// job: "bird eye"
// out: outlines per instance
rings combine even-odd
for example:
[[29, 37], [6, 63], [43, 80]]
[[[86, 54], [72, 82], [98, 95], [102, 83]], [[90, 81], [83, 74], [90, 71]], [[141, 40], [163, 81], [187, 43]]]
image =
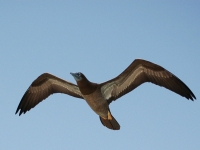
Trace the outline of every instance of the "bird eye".
[[81, 73], [79, 71], [78, 75], [81, 76]]

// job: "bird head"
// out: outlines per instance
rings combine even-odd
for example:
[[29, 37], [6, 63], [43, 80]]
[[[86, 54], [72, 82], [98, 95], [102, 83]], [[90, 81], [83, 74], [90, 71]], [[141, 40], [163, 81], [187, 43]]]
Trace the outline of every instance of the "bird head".
[[80, 72], [76, 72], [78, 73], [70, 73], [74, 78], [77, 82], [82, 80], [84, 77], [84, 75]]

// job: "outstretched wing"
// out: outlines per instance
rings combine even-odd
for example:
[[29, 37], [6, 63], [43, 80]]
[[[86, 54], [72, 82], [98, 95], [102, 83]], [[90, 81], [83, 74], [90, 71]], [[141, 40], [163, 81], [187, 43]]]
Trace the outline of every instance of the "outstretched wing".
[[155, 84], [166, 88], [188, 99], [189, 99], [193, 100], [197, 98], [195, 96], [192, 92], [180, 79], [162, 67], [160, 66], [145, 60], [137, 59], [131, 63], [131, 65], [118, 76], [115, 78], [103, 83], [101, 83], [101, 91], [105, 98], [106, 99], [107, 99], [109, 103], [113, 100], [115, 100], [131, 91], [136, 88], [140, 85], [146, 82], [150, 82]]
[[23, 96], [20, 102], [16, 111], [16, 115], [20, 110], [19, 114], [20, 116], [23, 112], [24, 114], [28, 111], [32, 108], [33, 108], [39, 103], [45, 99], [52, 94], [57, 93], [62, 93], [67, 94], [74, 97], [81, 98], [83, 99], [82, 95], [77, 85], [75, 85], [62, 79], [48, 73], [45, 73], [41, 75], [35, 80], [34, 80]]

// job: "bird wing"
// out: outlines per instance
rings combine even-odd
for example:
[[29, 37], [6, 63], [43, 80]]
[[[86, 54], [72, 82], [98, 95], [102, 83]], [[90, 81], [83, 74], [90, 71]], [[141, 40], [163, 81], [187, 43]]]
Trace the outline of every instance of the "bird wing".
[[197, 98], [195, 96], [192, 92], [181, 80], [171, 73], [162, 67], [158, 65], [145, 60], [137, 59], [132, 62], [128, 68], [123, 71], [120, 75], [115, 78], [103, 83], [101, 83], [101, 91], [105, 99], [107, 99], [109, 103], [113, 100], [115, 100], [131, 91], [136, 88], [140, 85], [146, 82], [150, 82], [155, 84], [166, 88], [188, 99], [189, 99], [193, 100]]
[[82, 95], [77, 85], [75, 85], [62, 79], [48, 73], [45, 73], [41, 75], [35, 80], [34, 80], [23, 96], [20, 102], [16, 111], [16, 115], [20, 109], [20, 111], [19, 115], [21, 115], [23, 112], [24, 114], [28, 111], [32, 108], [33, 108], [39, 103], [45, 99], [52, 94], [57, 93], [62, 93], [67, 94], [74, 97], [81, 98], [83, 99]]

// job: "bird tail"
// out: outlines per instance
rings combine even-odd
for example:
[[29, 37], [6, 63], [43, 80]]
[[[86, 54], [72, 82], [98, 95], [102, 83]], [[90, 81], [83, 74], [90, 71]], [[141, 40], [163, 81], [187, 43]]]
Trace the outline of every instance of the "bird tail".
[[102, 118], [100, 115], [100, 120], [103, 125], [110, 129], [115, 130], [119, 130], [120, 129], [120, 125], [119, 124], [113, 116], [111, 114], [111, 119], [106, 118], [108, 119]]

